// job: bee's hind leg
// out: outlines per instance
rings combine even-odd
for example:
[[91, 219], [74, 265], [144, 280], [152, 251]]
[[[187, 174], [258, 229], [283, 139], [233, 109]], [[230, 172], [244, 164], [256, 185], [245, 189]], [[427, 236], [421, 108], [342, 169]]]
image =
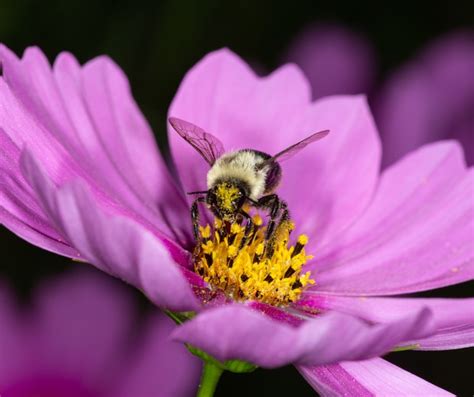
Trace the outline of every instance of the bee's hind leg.
[[193, 233], [196, 244], [200, 241], [199, 232], [199, 212], [198, 205], [199, 203], [203, 203], [207, 200], [206, 199], [205, 197], [198, 197], [193, 203], [191, 207], [191, 214], [193, 229]]

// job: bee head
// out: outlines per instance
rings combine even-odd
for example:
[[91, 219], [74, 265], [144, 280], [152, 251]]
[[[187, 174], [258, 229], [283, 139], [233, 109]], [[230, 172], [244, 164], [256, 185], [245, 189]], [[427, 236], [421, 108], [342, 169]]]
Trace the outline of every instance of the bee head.
[[246, 194], [243, 188], [231, 182], [226, 181], [217, 184], [208, 191], [207, 202], [214, 214], [220, 219], [232, 221], [244, 204], [246, 199]]

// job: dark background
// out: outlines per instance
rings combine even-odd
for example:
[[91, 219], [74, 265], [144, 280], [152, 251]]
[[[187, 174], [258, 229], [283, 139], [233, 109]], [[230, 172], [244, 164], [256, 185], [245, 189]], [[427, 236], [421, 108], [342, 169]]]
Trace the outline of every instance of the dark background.
[[[0, 40], [19, 54], [29, 45], [39, 45], [52, 60], [61, 50], [71, 51], [83, 62], [100, 54], [107, 54], [117, 61], [129, 76], [135, 97], [152, 126], [162, 148], [167, 147], [164, 130], [167, 108], [184, 73], [207, 52], [226, 45], [245, 58], [255, 62], [268, 71], [279, 65], [282, 54], [294, 36], [311, 22], [330, 22], [342, 24], [366, 36], [373, 44], [378, 55], [379, 80], [396, 67], [414, 55], [429, 42], [444, 33], [473, 25], [474, 2], [431, 3], [411, 2], [406, 4], [382, 2], [375, 3], [312, 1], [255, 1], [225, 2], [217, 0], [186, 1], [94, 1], [74, 0], [38, 1], [30, 0], [10, 1], [0, 0]], [[21, 298], [27, 303], [29, 292], [40, 279], [66, 270], [74, 265], [70, 261], [30, 246], [2, 228], [0, 232], [0, 249], [1, 255], [0, 277], [11, 281], [16, 287]], [[407, 352], [388, 355], [388, 360], [458, 395], [472, 396], [474, 392], [472, 373], [474, 357], [472, 349], [444, 352]], [[225, 374], [219, 386], [217, 396], [315, 395], [313, 391], [292, 367], [271, 371], [259, 370], [250, 375]], [[431, 293], [431, 296], [472, 296], [473, 286], [466, 284]], [[149, 307], [142, 299], [142, 306]]]

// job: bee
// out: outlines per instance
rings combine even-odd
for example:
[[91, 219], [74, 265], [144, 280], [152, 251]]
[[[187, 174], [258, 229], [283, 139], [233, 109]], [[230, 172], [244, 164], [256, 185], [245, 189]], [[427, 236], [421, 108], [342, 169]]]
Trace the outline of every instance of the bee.
[[240, 245], [245, 244], [245, 240], [252, 234], [255, 227], [252, 218], [244, 208], [245, 204], [268, 211], [269, 218], [265, 236], [267, 256], [272, 253], [272, 242], [276, 232], [281, 225], [290, 220], [290, 214], [287, 203], [279, 198], [275, 191], [281, 181], [282, 173], [280, 162], [291, 157], [308, 145], [323, 138], [328, 134], [329, 130], [319, 131], [273, 155], [252, 149], [242, 149], [230, 152], [225, 152], [223, 144], [216, 137], [191, 123], [171, 116], [169, 122], [175, 131], [197, 151], [210, 166], [207, 176], [207, 190], [187, 193], [201, 196], [195, 199], [191, 207], [191, 215], [195, 240], [199, 242], [199, 203], [205, 203], [214, 216], [229, 224], [246, 221], [244, 237]]

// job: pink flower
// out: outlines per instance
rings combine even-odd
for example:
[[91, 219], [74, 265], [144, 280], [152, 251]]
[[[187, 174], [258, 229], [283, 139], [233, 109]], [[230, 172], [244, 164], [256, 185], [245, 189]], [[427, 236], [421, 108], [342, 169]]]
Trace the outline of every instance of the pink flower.
[[456, 284], [474, 278], [474, 268], [471, 230], [473, 226], [472, 171], [466, 168], [459, 145], [447, 142], [429, 145], [413, 153], [380, 175], [379, 166], [381, 152], [377, 132], [365, 100], [361, 97], [340, 96], [311, 102], [309, 85], [297, 67], [285, 66], [265, 78], [259, 78], [236, 56], [225, 49], [208, 55], [185, 76], [168, 114], [188, 120], [215, 134], [228, 150], [247, 147], [273, 154], [314, 131], [330, 129], [332, 133], [320, 143], [309, 146], [283, 166], [284, 176], [278, 192], [288, 203], [297, 232], [310, 236], [305, 250], [316, 255], [303, 269], [310, 271], [317, 284], [307, 287], [293, 304], [274, 306], [258, 301], [233, 302], [226, 293], [217, 291], [193, 271], [191, 225], [186, 192], [206, 189], [207, 163], [172, 130], [168, 139], [179, 179], [172, 179], [153, 142], [151, 132], [132, 99], [123, 73], [107, 58], [97, 58], [81, 68], [70, 54], [59, 55], [52, 70], [38, 49], [28, 49], [21, 61], [4, 47], [0, 52], [5, 77], [0, 85], [0, 137], [2, 180], [0, 219], [5, 226], [32, 243], [61, 254], [87, 261], [141, 289], [156, 305], [176, 311], [194, 311], [198, 314], [173, 332], [174, 338], [193, 345], [221, 360], [238, 358], [269, 368], [293, 363], [321, 394], [343, 394], [350, 383], [351, 395], [391, 392], [444, 392], [377, 357], [397, 346], [411, 345], [418, 349], [448, 349], [470, 346], [473, 342], [473, 300], [393, 298], [389, 297]]
[[338, 94], [368, 93], [370, 100], [374, 105], [374, 114], [383, 139], [384, 155], [383, 161], [385, 165], [391, 164], [403, 156], [424, 144], [442, 139], [458, 139], [463, 146], [468, 164], [474, 164], [474, 135], [473, 131], [474, 81], [471, 74], [474, 67], [474, 35], [472, 31], [458, 31], [443, 36], [431, 43], [414, 58], [392, 73], [387, 80], [374, 90], [376, 75], [375, 63], [372, 45], [357, 34], [339, 26], [318, 26], [308, 28], [294, 40], [284, 57], [285, 62], [294, 62], [301, 67], [308, 77], [315, 97]]
[[190, 355], [183, 346], [166, 341], [174, 327], [172, 322], [163, 315], [155, 314], [148, 318], [141, 332], [135, 325], [138, 320], [129, 292], [110, 279], [82, 269], [43, 283], [34, 295], [33, 304], [27, 308], [20, 307], [6, 287], [2, 285], [0, 292], [0, 394], [5, 397], [49, 396], [87, 397], [152, 396], [188, 396], [197, 388], [200, 369], [199, 360]]
[[461, 31], [444, 36], [432, 43], [414, 59], [395, 72], [383, 86], [375, 100], [375, 109], [378, 123], [383, 135], [384, 146], [388, 149], [384, 161], [388, 165], [423, 144], [441, 139], [457, 139], [463, 146], [468, 164], [474, 164], [474, 80], [472, 76], [474, 68], [474, 31]]
[[318, 24], [309, 26], [296, 36], [292, 41], [283, 56], [284, 62], [294, 62], [303, 70], [311, 85], [314, 99], [337, 94], [355, 94], [368, 93], [373, 87], [375, 81], [376, 65], [374, 50], [364, 37], [342, 26], [327, 24]]

